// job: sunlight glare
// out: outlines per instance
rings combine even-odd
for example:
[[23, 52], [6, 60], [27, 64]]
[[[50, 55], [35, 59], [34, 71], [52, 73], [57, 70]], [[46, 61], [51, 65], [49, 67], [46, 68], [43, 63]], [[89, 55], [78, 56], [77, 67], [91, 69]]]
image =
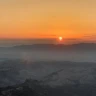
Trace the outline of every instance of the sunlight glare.
[[59, 39], [61, 41], [64, 39], [60, 36]]

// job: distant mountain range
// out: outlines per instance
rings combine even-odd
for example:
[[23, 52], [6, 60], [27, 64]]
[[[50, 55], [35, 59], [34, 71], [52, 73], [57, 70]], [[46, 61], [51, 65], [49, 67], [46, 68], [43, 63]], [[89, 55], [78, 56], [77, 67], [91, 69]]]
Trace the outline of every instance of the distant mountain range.
[[68, 45], [60, 44], [39, 44], [25, 45], [18, 45], [10, 47], [0, 47], [0, 50], [4, 50], [2, 49], [8, 50], [6, 49], [11, 50], [9, 49], [14, 50], [79, 50], [84, 51], [82, 50], [87, 51], [95, 51], [96, 49], [96, 43], [80, 43], [76, 44], [72, 44]]
[[80, 43], [76, 44], [67, 45], [61, 44], [40, 44], [26, 45], [20, 45], [12, 47], [12, 48], [19, 49], [29, 49], [27, 50], [32, 49], [36, 49], [34, 50], [39, 49], [44, 50], [48, 49], [53, 50], [59, 50], [57, 49], [64, 50], [70, 50], [68, 49], [76, 50], [96, 50], [96, 43]]

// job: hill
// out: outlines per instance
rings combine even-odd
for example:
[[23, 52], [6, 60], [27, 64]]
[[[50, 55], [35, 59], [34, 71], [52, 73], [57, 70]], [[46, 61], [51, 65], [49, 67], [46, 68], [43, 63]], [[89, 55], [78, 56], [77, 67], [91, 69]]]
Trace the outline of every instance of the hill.
[[57, 44], [40, 44], [26, 45], [21, 45], [12, 47], [12, 48], [17, 49], [29, 49], [27, 50], [32, 49], [30, 50], [34, 49], [37, 50], [35, 49], [44, 50], [96, 50], [96, 44], [94, 43], [80, 43], [76, 44], [69, 45], [59, 44], [55, 45]]

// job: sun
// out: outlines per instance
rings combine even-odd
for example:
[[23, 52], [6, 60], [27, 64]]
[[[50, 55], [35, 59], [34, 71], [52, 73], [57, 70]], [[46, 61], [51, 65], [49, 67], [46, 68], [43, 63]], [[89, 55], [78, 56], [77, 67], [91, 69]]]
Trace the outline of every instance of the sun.
[[63, 39], [64, 38], [60, 36], [59, 38], [58, 36], [59, 41], [62, 41]]

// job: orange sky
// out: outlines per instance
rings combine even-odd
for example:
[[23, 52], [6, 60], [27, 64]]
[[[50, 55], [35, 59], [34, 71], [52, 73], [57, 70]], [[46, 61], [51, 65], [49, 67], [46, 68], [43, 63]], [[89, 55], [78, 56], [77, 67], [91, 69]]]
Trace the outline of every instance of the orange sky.
[[56, 38], [60, 36], [61, 36], [65, 38], [77, 38], [90, 40], [93, 39], [95, 40], [96, 36], [96, 0], [0, 0], [0, 38]]

